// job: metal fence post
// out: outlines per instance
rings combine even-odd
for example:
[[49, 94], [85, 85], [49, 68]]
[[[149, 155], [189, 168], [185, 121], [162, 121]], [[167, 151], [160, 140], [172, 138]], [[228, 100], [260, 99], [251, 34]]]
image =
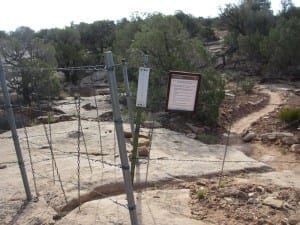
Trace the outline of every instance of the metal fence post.
[[32, 200], [32, 196], [30, 190], [29, 184], [22, 154], [19, 141], [16, 127], [14, 114], [13, 112], [9, 94], [7, 88], [5, 75], [2, 66], [1, 61], [0, 64], [0, 78], [3, 95], [4, 95], [5, 109], [11, 131], [14, 144], [18, 162], [23, 182], [24, 187], [25, 189], [27, 200], [30, 201]]
[[128, 75], [127, 70], [127, 66], [124, 58], [122, 61], [122, 71], [123, 75], [124, 83], [126, 94], [126, 99], [128, 111], [128, 114], [130, 125], [132, 136], [133, 138], [134, 134], [134, 129], [133, 112], [132, 103], [131, 94], [129, 86]]
[[[135, 167], [139, 162], [139, 161], [138, 143], [140, 130], [142, 113], [142, 109], [141, 107], [137, 107], [136, 112], [137, 110], [136, 121], [135, 130], [133, 138], [133, 148], [132, 153], [131, 170], [131, 174], [132, 184], [134, 183]], [[148, 60], [149, 56], [148, 55], [144, 55], [144, 67], [148, 66]]]
[[108, 79], [110, 88], [111, 98], [113, 110], [113, 117], [114, 119], [118, 143], [121, 162], [121, 166], [122, 170], [126, 193], [127, 197], [128, 207], [130, 215], [131, 225], [138, 225], [137, 215], [136, 211], [136, 207], [134, 199], [133, 189], [131, 181], [130, 170], [127, 154], [122, 121], [120, 110], [119, 100], [117, 91], [117, 87], [115, 71], [113, 57], [112, 53], [113, 52], [109, 51], [105, 53], [105, 62], [108, 72]]

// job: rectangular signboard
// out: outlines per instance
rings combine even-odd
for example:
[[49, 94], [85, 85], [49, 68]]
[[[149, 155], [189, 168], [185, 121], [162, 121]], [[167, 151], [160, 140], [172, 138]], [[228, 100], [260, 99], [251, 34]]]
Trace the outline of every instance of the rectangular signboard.
[[196, 104], [198, 95], [201, 78], [201, 75], [197, 73], [192, 73], [176, 71], [170, 71], [169, 76], [168, 98], [167, 99], [167, 111], [188, 111], [192, 112], [195, 111]]
[[147, 103], [148, 86], [149, 78], [150, 68], [140, 67], [139, 70], [138, 84], [136, 102], [136, 106], [139, 107], [146, 107]]

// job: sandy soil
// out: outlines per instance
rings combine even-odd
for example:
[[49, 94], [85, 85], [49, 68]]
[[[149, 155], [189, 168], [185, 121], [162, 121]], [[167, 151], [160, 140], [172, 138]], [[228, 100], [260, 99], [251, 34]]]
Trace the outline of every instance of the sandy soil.
[[261, 86], [261, 89], [263, 89], [263, 93], [265, 93], [269, 95], [270, 97], [270, 99], [267, 106], [260, 110], [256, 112], [250, 114], [244, 117], [233, 124], [231, 128], [231, 131], [238, 134], [242, 133], [243, 130], [248, 128], [250, 125], [252, 123], [256, 121], [261, 117], [275, 110], [278, 105], [279, 104], [283, 103], [282, 97], [281, 97], [280, 93], [271, 91], [266, 88], [267, 87]]

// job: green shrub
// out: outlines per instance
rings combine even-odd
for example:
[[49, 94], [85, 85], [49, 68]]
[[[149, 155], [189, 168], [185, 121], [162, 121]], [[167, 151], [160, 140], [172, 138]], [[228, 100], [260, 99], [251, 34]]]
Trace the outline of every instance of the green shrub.
[[225, 181], [220, 181], [219, 184], [219, 188], [224, 188], [225, 186]]
[[52, 112], [48, 112], [48, 123], [55, 123], [56, 121], [55, 116], [54, 118], [54, 113]]
[[251, 79], [247, 79], [246, 77], [246, 79], [240, 82], [240, 85], [243, 91], [247, 94], [251, 94], [253, 90], [254, 84], [255, 86], [255, 81]]
[[196, 193], [197, 198], [200, 200], [200, 199], [204, 199], [206, 196], [206, 190], [204, 189], [199, 189]]
[[300, 120], [300, 108], [298, 107], [289, 107], [291, 108], [286, 108], [282, 109], [279, 113], [279, 117], [280, 121], [286, 123], [290, 123]]
[[200, 93], [198, 97], [196, 112], [197, 119], [202, 122], [206, 125], [211, 126], [216, 126], [218, 121], [219, 111], [220, 106], [224, 98], [225, 94], [224, 90], [225, 82], [217, 71], [211, 68], [202, 71], [202, 77], [200, 87]]
[[283, 147], [279, 149], [279, 150], [282, 155], [286, 155], [288, 153], [288, 149]]

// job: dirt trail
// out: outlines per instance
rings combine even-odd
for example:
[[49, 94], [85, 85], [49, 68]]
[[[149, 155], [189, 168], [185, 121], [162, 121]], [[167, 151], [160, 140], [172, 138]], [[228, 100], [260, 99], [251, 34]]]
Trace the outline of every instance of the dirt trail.
[[268, 89], [264, 86], [261, 86], [262, 91], [261, 92], [268, 94], [270, 97], [270, 99], [267, 106], [262, 109], [256, 112], [252, 113], [247, 116], [242, 118], [234, 123], [233, 124], [231, 130], [231, 132], [239, 134], [243, 132], [242, 131], [250, 126], [250, 124], [256, 121], [261, 117], [273, 111], [277, 108], [277, 105], [282, 103], [283, 101], [281, 98], [279, 93], [278, 92], [274, 92]]

